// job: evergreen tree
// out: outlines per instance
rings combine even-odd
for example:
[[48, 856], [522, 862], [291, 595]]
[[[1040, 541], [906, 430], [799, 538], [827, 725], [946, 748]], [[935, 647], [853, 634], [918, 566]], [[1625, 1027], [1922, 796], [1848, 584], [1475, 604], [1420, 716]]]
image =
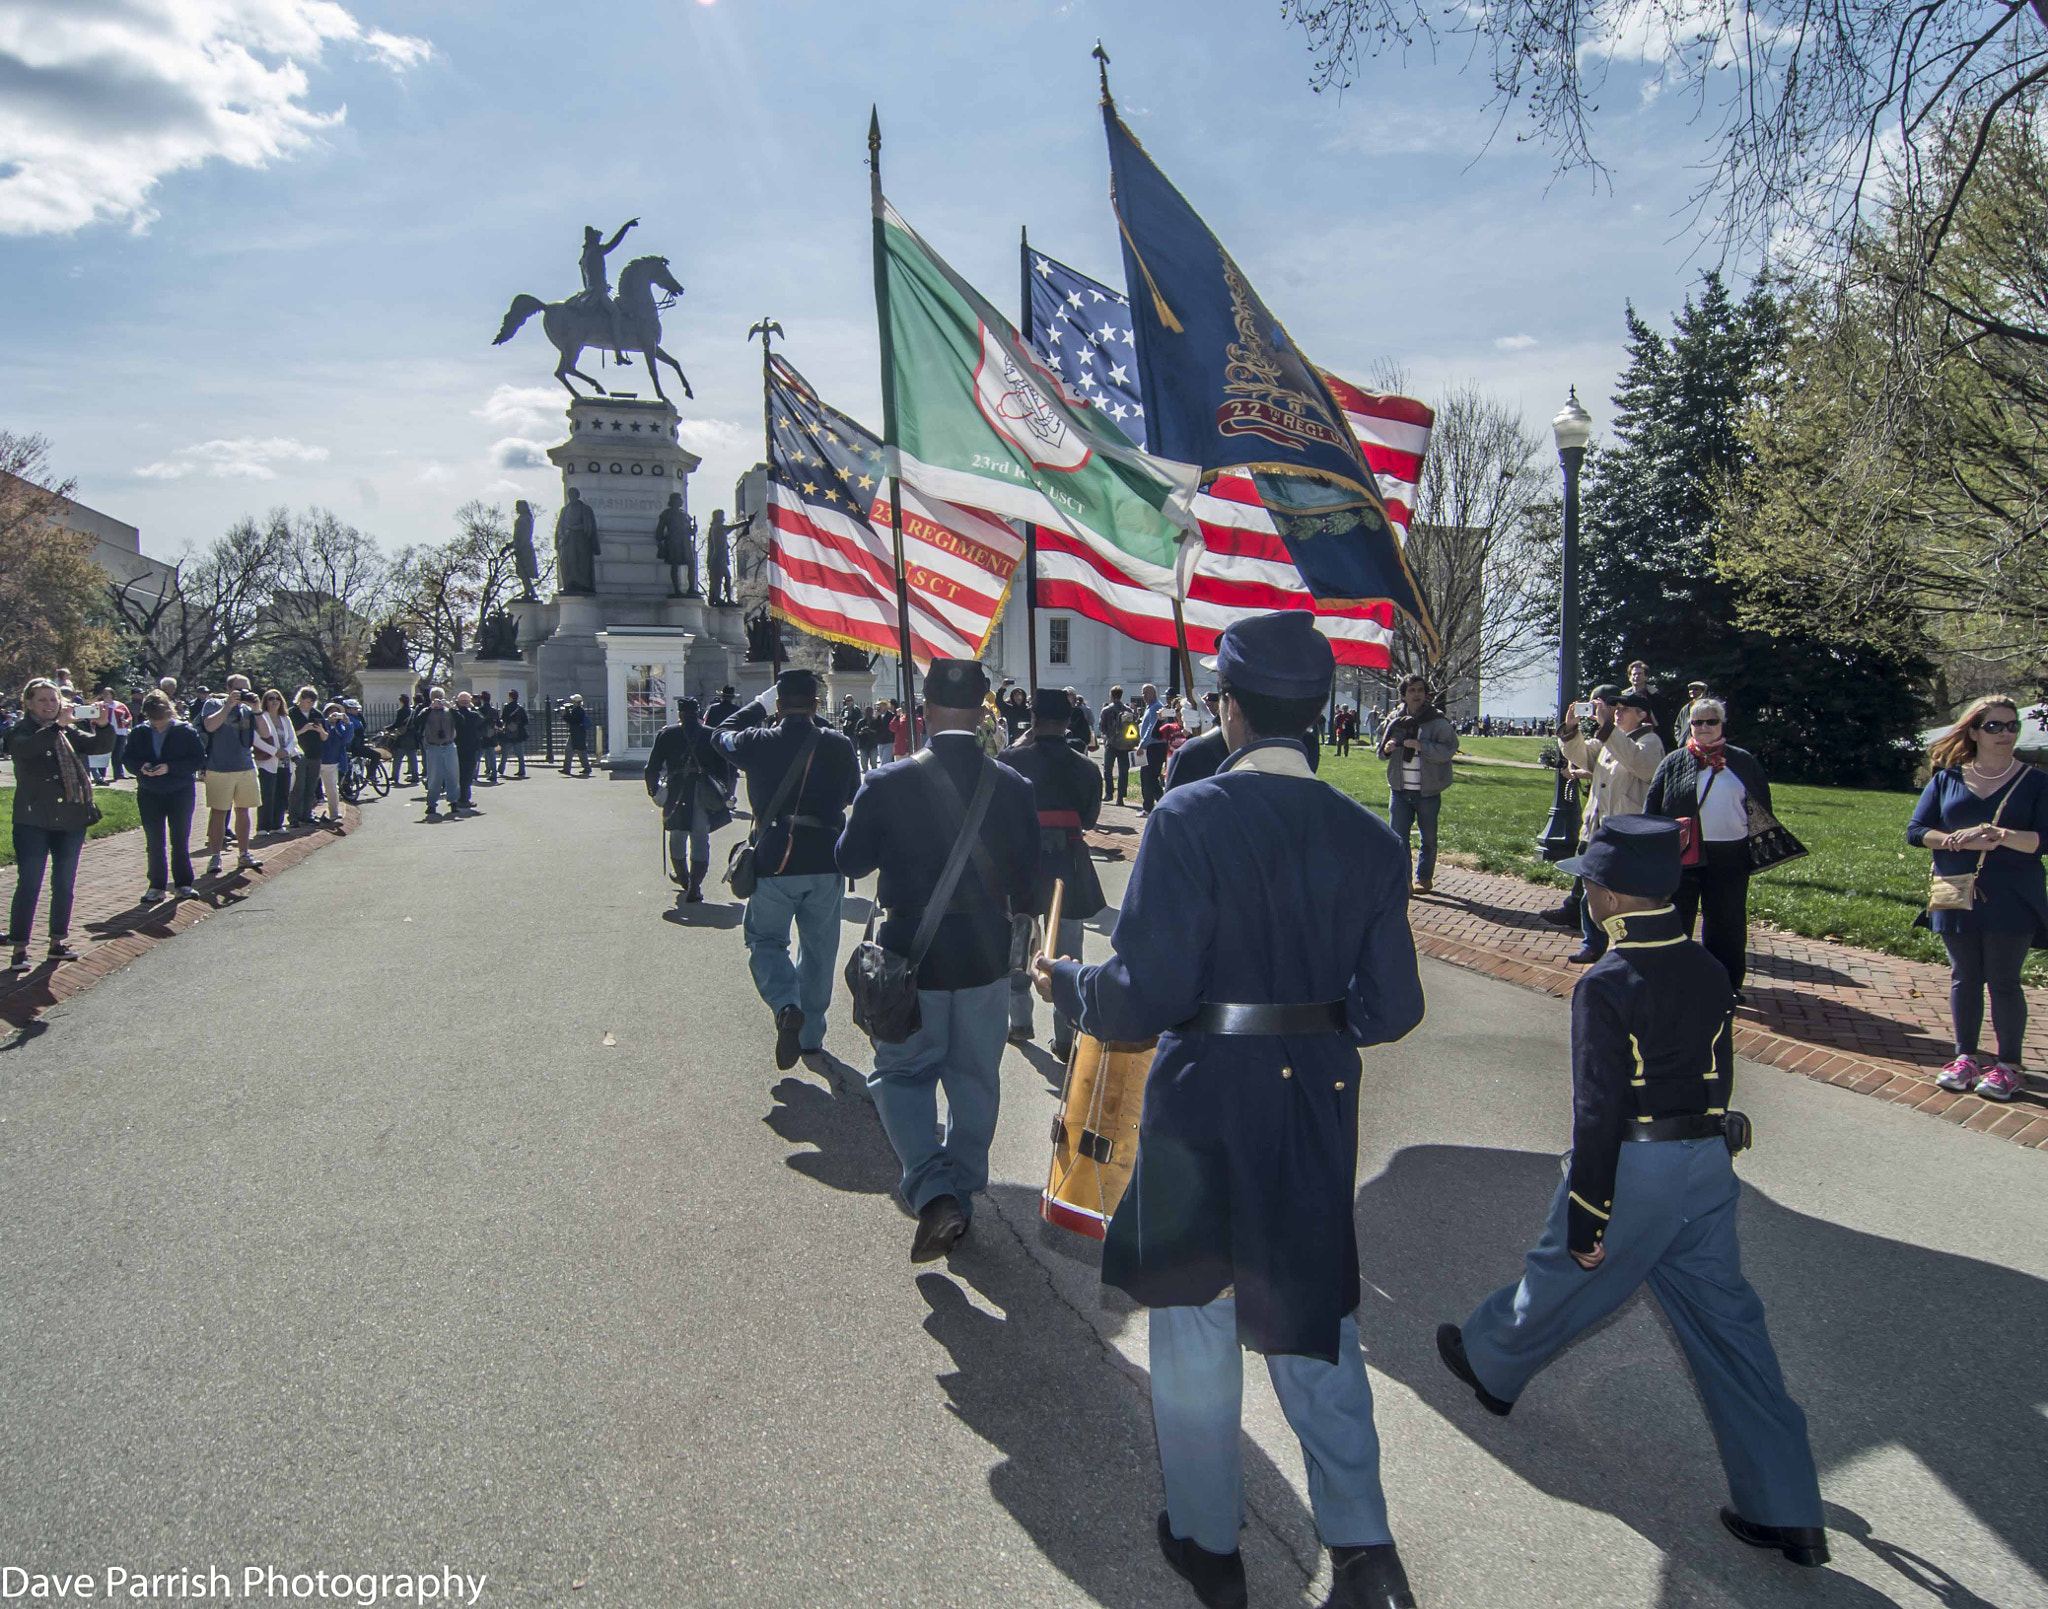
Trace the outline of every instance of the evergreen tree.
[[1740, 575], [1721, 564], [1724, 503], [1738, 498], [1753, 467], [1747, 427], [1756, 411], [1771, 408], [1780, 379], [1787, 336], [1785, 312], [1769, 284], [1758, 284], [1737, 302], [1715, 272], [1706, 274], [1696, 299], [1689, 296], [1668, 339], [1628, 308], [1629, 364], [1616, 393], [1612, 444], [1589, 456], [1581, 598], [1581, 669], [1585, 684], [1624, 680], [1623, 667], [1636, 658], [1647, 662], [1667, 731], [1690, 680], [1700, 680], [1728, 701], [1730, 740], [1757, 753], [1772, 774], [1790, 780], [1859, 784], [1898, 783], [1913, 765], [1909, 740], [1921, 707], [1916, 688], [1926, 669], [1909, 639], [1885, 646], [1842, 641], [1781, 605], [1766, 612], [1748, 609], [1747, 591], [1773, 587], [1773, 577]]

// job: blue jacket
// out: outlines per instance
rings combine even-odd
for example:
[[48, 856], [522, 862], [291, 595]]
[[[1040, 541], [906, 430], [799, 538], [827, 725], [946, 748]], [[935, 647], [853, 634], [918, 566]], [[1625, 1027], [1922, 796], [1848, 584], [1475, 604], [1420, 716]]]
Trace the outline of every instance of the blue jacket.
[[[929, 759], [910, 758], [877, 767], [866, 775], [837, 848], [838, 868], [854, 879], [879, 869], [878, 898], [888, 913], [876, 936], [884, 947], [906, 955], [959, 832], [960, 812], [972, 797], [983, 763], [995, 767], [997, 783], [978, 836], [986, 855], [969, 858], [917, 976], [920, 989], [955, 990], [982, 986], [1009, 975], [1011, 914], [1030, 911], [1038, 866], [1039, 830], [1033, 785], [1017, 772], [984, 757], [973, 734], [940, 733], [932, 741]], [[959, 795], [957, 808], [924, 772], [941, 765]]]
[[[785, 716], [770, 726], [765, 706], [757, 699], [735, 713], [714, 735], [718, 746], [747, 777], [749, 805], [762, 829], [756, 846], [756, 874], [762, 877], [835, 873], [834, 847], [845, 822], [845, 813], [860, 785], [859, 765], [853, 747], [843, 735], [802, 715]], [[819, 737], [805, 779], [774, 822], [759, 823], [806, 739], [815, 730]], [[808, 818], [791, 824], [791, 816]]]
[[713, 732], [699, 721], [691, 726], [677, 721], [658, 732], [645, 765], [644, 782], [649, 797], [656, 799], [664, 772], [669, 778], [669, 797], [664, 814], [664, 825], [671, 830], [686, 830], [691, 826], [696, 804], [704, 805], [708, 830], [716, 832], [732, 820], [726, 801], [732, 771], [727, 757], [717, 743]]
[[[1148, 822], [1111, 941], [1114, 954], [1103, 964], [1054, 963], [1054, 1001], [1089, 1034], [1107, 1041], [1160, 1040], [1146, 1085], [1135, 1176], [1107, 1231], [1102, 1278], [1147, 1306], [1204, 1305], [1234, 1284], [1239, 1337], [1248, 1348], [1336, 1359], [1340, 1321], [1360, 1300], [1354, 1223], [1359, 1047], [1399, 1039], [1419, 1024], [1425, 1007], [1407, 915], [1408, 873], [1402, 842], [1368, 809], [1309, 774], [1299, 744], [1269, 739], [1238, 752], [1217, 775], [1166, 793]], [[1349, 1032], [1296, 1037], [1210, 1035], [1176, 1030], [1204, 1001], [1260, 1004], [1344, 1001]]]
[[[206, 768], [208, 751], [206, 742], [189, 723], [173, 720], [160, 735], [148, 721], [138, 722], [130, 733], [124, 765], [136, 777], [137, 790], [169, 795], [192, 790], [196, 773]], [[140, 767], [162, 763], [169, 768], [162, 776], [143, 775]]]
[[[1970, 911], [1921, 911], [1914, 923], [1939, 933], [1977, 931], [2032, 931], [2034, 948], [2048, 948], [2048, 888], [2042, 853], [2025, 854], [2005, 846], [1988, 852], [1933, 850], [1933, 870], [1948, 876], [1978, 872], [1978, 905]], [[1923, 791], [1907, 829], [1908, 844], [1922, 848], [1928, 830], [1948, 832], [1989, 823], [2004, 805], [2000, 827], [2041, 833], [2048, 849], [2048, 774], [2024, 764], [2017, 777], [1986, 799], [1972, 794], [1956, 766], [1934, 774]]]

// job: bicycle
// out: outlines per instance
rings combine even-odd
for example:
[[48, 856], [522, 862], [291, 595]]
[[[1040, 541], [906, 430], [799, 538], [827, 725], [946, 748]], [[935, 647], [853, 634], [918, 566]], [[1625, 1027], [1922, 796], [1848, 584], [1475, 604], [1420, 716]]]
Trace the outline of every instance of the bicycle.
[[338, 776], [338, 786], [341, 797], [348, 803], [358, 804], [365, 790], [380, 798], [388, 795], [392, 785], [392, 778], [381, 756], [374, 753], [367, 754], [351, 752], [348, 765]]

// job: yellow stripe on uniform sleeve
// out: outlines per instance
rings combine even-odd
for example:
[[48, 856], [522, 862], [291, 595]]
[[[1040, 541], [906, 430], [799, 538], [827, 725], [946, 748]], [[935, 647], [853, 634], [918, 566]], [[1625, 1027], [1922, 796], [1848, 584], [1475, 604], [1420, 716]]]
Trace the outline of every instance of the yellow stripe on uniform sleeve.
[[1580, 1197], [1574, 1192], [1569, 1192], [1569, 1199], [1604, 1221], [1610, 1219], [1610, 1214], [1594, 1206]]

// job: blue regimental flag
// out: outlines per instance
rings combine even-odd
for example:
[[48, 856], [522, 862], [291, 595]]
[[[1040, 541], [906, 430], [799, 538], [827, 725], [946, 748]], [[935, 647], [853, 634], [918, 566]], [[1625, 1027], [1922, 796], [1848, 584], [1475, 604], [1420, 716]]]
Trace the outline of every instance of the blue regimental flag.
[[1065, 388], [1108, 416], [1136, 447], [1146, 448], [1147, 438], [1137, 367], [1135, 334], [1128, 300], [1124, 294], [1027, 246], [1026, 267], [1029, 284], [1029, 321], [1023, 335], [1036, 354], [1058, 375]]
[[1299, 349], [1204, 222], [1145, 152], [1104, 98], [1114, 208], [1120, 224], [1148, 451], [1200, 467], [1205, 485], [1225, 474], [1250, 475], [1311, 595], [1333, 601], [1387, 600], [1434, 636], [1370, 468], [1323, 376]]

